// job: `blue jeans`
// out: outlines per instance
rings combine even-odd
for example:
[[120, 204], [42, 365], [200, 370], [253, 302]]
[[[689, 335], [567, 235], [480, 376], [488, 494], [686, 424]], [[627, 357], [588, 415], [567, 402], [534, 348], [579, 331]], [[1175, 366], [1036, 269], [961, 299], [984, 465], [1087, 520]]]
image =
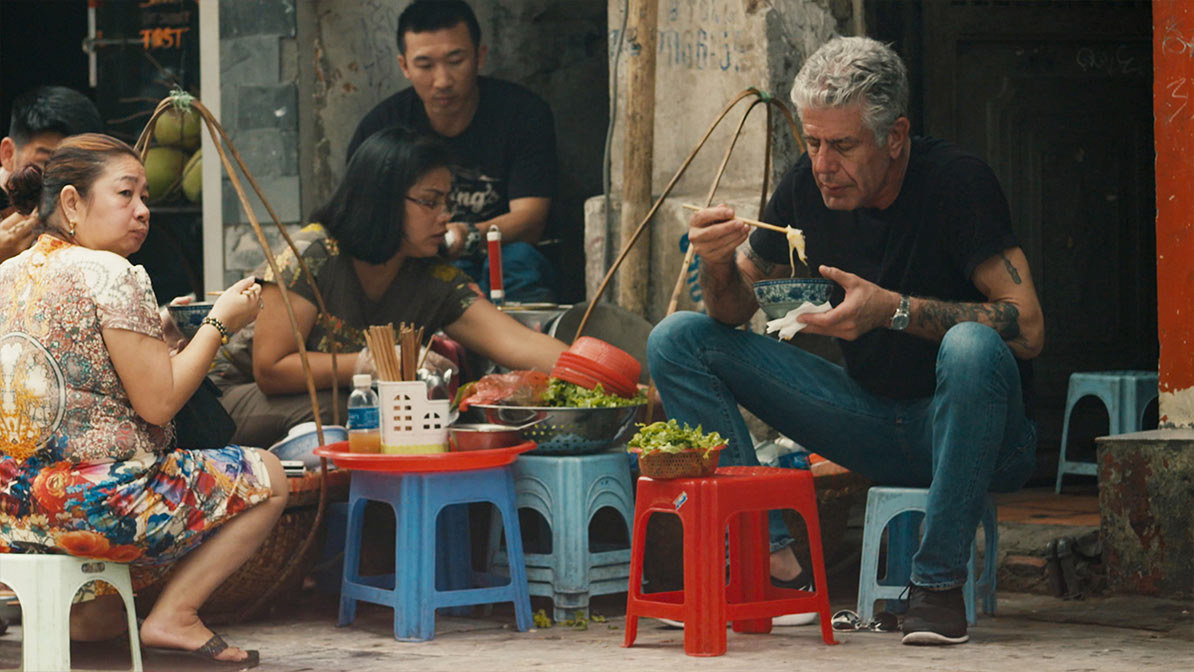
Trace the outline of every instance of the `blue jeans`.
[[[502, 244], [503, 287], [506, 301], [527, 303], [542, 302], [555, 302], [557, 281], [555, 269], [550, 261], [533, 245], [522, 242]], [[477, 282], [488, 299], [490, 288], [488, 255], [457, 259], [454, 263]]]
[[[717, 432], [729, 440], [721, 464], [758, 465], [751, 438], [738, 408], [739, 404], [778, 431], [811, 450], [880, 484], [929, 488], [922, 543], [913, 563], [912, 582], [927, 588], [947, 588], [963, 585], [972, 543], [988, 491], [1014, 491], [1023, 485], [1035, 466], [1036, 427], [1025, 415], [1018, 368], [1011, 352], [992, 328], [976, 323], [960, 323], [949, 330], [941, 343], [936, 366], [937, 387], [932, 397], [898, 400], [872, 395], [851, 379], [842, 367], [785, 342], [729, 327], [699, 313], [681, 312], [669, 316], [653, 329], [648, 342], [648, 364], [669, 417]], [[791, 541], [779, 511], [770, 512], [770, 528], [773, 550]]]

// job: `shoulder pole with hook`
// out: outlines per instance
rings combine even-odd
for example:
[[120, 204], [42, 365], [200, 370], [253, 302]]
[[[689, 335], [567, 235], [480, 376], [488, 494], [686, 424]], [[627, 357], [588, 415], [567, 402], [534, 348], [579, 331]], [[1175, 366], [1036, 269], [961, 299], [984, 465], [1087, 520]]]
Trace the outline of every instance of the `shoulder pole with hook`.
[[[186, 109], [193, 106], [203, 120], [223, 166], [236, 192], [269, 266], [278, 284], [296, 342], [314, 412], [317, 435], [320, 445], [325, 445], [320, 408], [306, 349], [281, 272], [259, 222], [221, 143], [225, 144], [267, 211], [294, 256], [311, 288], [321, 315], [327, 315], [326, 305], [310, 271], [295, 244], [285, 229], [223, 128], [206, 107], [195, 96], [176, 89], [157, 105], [136, 143], [135, 150], [144, 162], [155, 121], [171, 107]], [[327, 496], [327, 459], [321, 457], [320, 496], [315, 519], [302, 545], [272, 585], [252, 604], [242, 612], [242, 618], [251, 617], [266, 605], [297, 569], [300, 560], [309, 551], [323, 518]], [[333, 337], [332, 356], [333, 384], [333, 419], [338, 420], [337, 343]]]

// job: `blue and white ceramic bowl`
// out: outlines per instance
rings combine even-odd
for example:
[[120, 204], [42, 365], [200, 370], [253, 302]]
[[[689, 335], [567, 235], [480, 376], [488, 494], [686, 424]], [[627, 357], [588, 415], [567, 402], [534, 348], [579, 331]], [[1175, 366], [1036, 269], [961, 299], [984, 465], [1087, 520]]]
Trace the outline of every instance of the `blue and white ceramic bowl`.
[[[292, 427], [287, 436], [269, 448], [269, 452], [273, 453], [281, 460], [301, 460], [310, 469], [317, 469], [320, 464], [320, 458], [312, 453], [313, 449], [320, 445], [314, 422], [305, 422]], [[325, 443], [330, 444], [348, 440], [348, 432], [344, 426], [324, 424], [323, 429]]]
[[835, 285], [832, 281], [822, 278], [786, 278], [756, 282], [753, 286], [754, 292], [760, 307], [769, 319], [779, 319], [806, 301], [818, 305], [829, 301], [830, 294]]
[[183, 335], [188, 339], [193, 338], [201, 325], [202, 321], [209, 313], [213, 307], [213, 302], [195, 302], [188, 304], [169, 304], [167, 308], [173, 320]]

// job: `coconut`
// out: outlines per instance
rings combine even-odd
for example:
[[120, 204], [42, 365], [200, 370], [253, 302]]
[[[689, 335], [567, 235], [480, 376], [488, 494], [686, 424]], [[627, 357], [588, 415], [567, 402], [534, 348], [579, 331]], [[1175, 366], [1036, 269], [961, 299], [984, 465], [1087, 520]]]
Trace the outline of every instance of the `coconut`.
[[182, 189], [185, 196], [192, 203], [197, 202], [201, 196], [202, 190], [202, 150], [195, 151], [187, 162], [182, 172]]
[[171, 107], [164, 111], [157, 119], [154, 129], [154, 139], [158, 145], [175, 146], [181, 145], [188, 148], [198, 147], [200, 132], [200, 116], [194, 109], [182, 109]]
[[201, 136], [201, 118], [198, 112], [193, 109], [188, 109], [185, 113], [182, 128], [182, 146], [186, 149], [193, 150], [199, 147]]
[[182, 174], [185, 156], [181, 151], [175, 148], [159, 146], [149, 149], [146, 156], [145, 165], [149, 191], [151, 201], [158, 202], [165, 200], [173, 193]]

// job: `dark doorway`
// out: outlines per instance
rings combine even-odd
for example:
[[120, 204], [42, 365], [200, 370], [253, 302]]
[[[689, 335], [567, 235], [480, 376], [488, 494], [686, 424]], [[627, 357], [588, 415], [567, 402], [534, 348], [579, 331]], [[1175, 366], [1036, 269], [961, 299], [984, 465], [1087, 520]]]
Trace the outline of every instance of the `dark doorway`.
[[[1039, 453], [1042, 473], [1055, 467], [1068, 377], [1072, 372], [1117, 369], [1156, 369], [1158, 362], [1152, 112], [1151, 5], [1145, 0], [869, 0], [867, 17], [871, 35], [892, 43], [909, 62], [914, 87], [914, 128], [926, 134], [950, 139], [986, 158], [999, 176], [1010, 203], [1015, 230], [1029, 259], [1046, 316], [1046, 349], [1035, 362], [1036, 416], [1041, 426]], [[1072, 418], [1070, 430], [1092, 424], [1091, 437], [1105, 432], [1105, 420], [1094, 415]]]

